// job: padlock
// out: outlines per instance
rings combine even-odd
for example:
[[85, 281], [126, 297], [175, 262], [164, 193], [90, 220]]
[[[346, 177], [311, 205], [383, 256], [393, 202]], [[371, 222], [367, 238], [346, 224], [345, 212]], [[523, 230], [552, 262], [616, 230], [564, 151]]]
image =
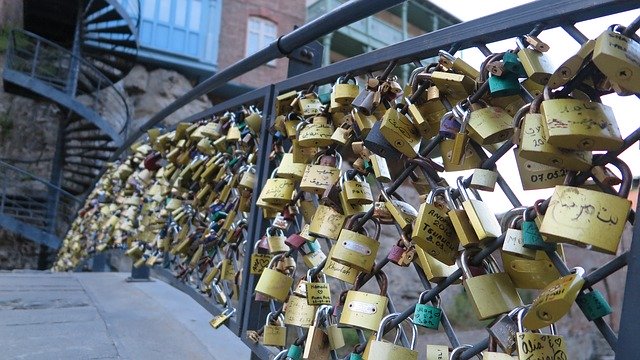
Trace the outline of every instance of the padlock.
[[519, 149], [514, 147], [514, 154], [516, 159], [516, 163], [523, 190], [533, 190], [551, 188], [564, 183], [564, 179], [567, 173], [567, 170], [546, 165], [533, 161], [524, 159], [523, 157], [519, 156]]
[[541, 85], [546, 85], [555, 69], [549, 58], [543, 53], [529, 47], [525, 46], [519, 38], [516, 38], [517, 45], [519, 49], [517, 53], [518, 58], [523, 66], [528, 78]]
[[326, 359], [330, 357], [329, 353], [331, 349], [327, 334], [321, 329], [323, 323], [326, 323], [326, 318], [327, 310], [331, 307], [327, 306], [321, 306], [316, 310], [314, 323], [308, 329], [304, 350], [302, 357], [304, 360]]
[[362, 355], [364, 360], [384, 360], [391, 359], [410, 360], [412, 359], [417, 360], [419, 353], [415, 350], [417, 334], [418, 332], [416, 325], [408, 318], [404, 320], [410, 323], [412, 331], [412, 336], [409, 348], [404, 347], [396, 344], [387, 342], [382, 340], [382, 336], [386, 325], [391, 321], [400, 315], [400, 313], [392, 313], [383, 318], [378, 327], [376, 338], [370, 342], [368, 352], [365, 352], [367, 356]]
[[550, 283], [560, 277], [560, 274], [544, 251], [536, 251], [536, 259], [527, 259], [514, 255], [503, 252], [501, 254], [505, 271], [509, 276], [516, 287], [524, 289], [541, 289], [545, 287]]
[[226, 308], [221, 314], [214, 317], [209, 323], [214, 329], [218, 328], [225, 322], [235, 313], [236, 309], [234, 308]]
[[516, 349], [516, 332], [518, 331], [517, 318], [518, 313], [522, 308], [515, 308], [507, 314], [503, 314], [495, 318], [486, 328], [490, 336], [490, 348], [493, 347], [490, 351], [495, 352], [499, 346], [507, 355], [511, 355]]
[[277, 167], [272, 173], [270, 178], [266, 182], [263, 187], [259, 196], [258, 203], [263, 202], [269, 205], [277, 206], [279, 207], [284, 205], [291, 201], [294, 189], [294, 182], [290, 179], [275, 178]]
[[615, 254], [624, 229], [631, 202], [626, 199], [629, 179], [623, 177], [624, 182], [621, 186], [621, 192], [619, 196], [591, 190], [567, 186], [556, 186], [540, 228], [540, 234], [547, 236], [546, 242], [559, 243], [570, 243], [581, 246], [588, 246], [590, 249], [610, 254]]
[[308, 304], [306, 298], [294, 295], [289, 297], [285, 306], [284, 324], [303, 327], [308, 327], [312, 325], [316, 310], [316, 306]]
[[474, 189], [492, 192], [495, 188], [496, 183], [499, 175], [496, 171], [485, 169], [477, 168], [479, 169], [474, 169], [469, 186], [469, 188]]
[[[284, 360], [298, 360], [302, 359], [303, 351], [304, 350], [302, 346], [294, 344], [291, 344], [286, 353], [286, 358], [285, 356]], [[279, 359], [278, 358], [277, 356], [274, 360], [275, 360]]]
[[480, 242], [484, 241], [491, 238], [498, 238], [502, 233], [501, 228], [499, 223], [493, 212], [485, 202], [477, 199], [471, 199], [467, 191], [462, 182], [463, 177], [461, 175], [457, 180], [458, 189], [463, 199], [462, 205], [477, 236]]
[[493, 144], [505, 141], [511, 137], [514, 130], [512, 117], [506, 111], [501, 108], [493, 106], [488, 106], [482, 103], [476, 103], [470, 105], [469, 117], [467, 130], [470, 138], [482, 145]]
[[[554, 167], [578, 171], [586, 171], [591, 168], [592, 154], [588, 151], [570, 150], [557, 147], [548, 142], [543, 126], [544, 116], [538, 113], [538, 97], [532, 104], [529, 112], [525, 114], [523, 118], [519, 119], [518, 131], [519, 135], [517, 156], [532, 161]], [[541, 179], [534, 178], [540, 181], [549, 180], [545, 176]]]
[[518, 312], [517, 318], [518, 330], [516, 337], [518, 356], [519, 360], [538, 359], [568, 359], [573, 358], [568, 354], [567, 346], [563, 338], [555, 334], [555, 325], [551, 324], [551, 334], [536, 333], [525, 331], [522, 321], [528, 310], [524, 308]]
[[640, 92], [639, 78], [640, 70], [640, 44], [632, 37], [628, 37], [619, 32], [616, 32], [616, 27], [612, 26], [600, 35], [595, 41], [593, 50], [592, 61], [597, 67], [609, 80], [627, 91], [634, 93]]
[[[339, 77], [336, 83], [333, 87], [332, 91], [334, 100], [340, 104], [345, 105], [350, 105], [353, 100], [357, 97], [360, 91], [356, 80], [352, 77]], [[354, 83], [350, 83], [351, 80]]]
[[355, 108], [351, 111], [351, 115], [353, 119], [353, 125], [352, 123], [353, 130], [357, 138], [362, 139], [366, 138], [373, 126], [377, 119], [374, 115], [366, 115], [360, 112]]
[[364, 140], [364, 144], [368, 150], [377, 155], [383, 158], [400, 158], [403, 154], [392, 145], [383, 134], [381, 130], [381, 121], [377, 121], [373, 124], [371, 129]]
[[284, 319], [283, 315], [279, 315], [276, 319], [273, 319], [273, 313], [269, 313], [266, 318], [266, 320], [264, 328], [262, 344], [266, 346], [271, 346], [284, 347], [286, 344], [286, 328], [284, 323]]
[[[469, 134], [468, 132], [469, 122], [471, 118], [469, 108], [463, 108], [461, 102], [453, 108], [453, 114], [455, 119], [461, 123], [459, 131], [454, 134], [454, 141], [451, 156], [451, 162], [457, 165], [462, 165], [464, 161], [467, 146], [469, 145]], [[446, 125], [446, 122], [442, 123]]]
[[438, 60], [439, 64], [457, 73], [465, 75], [473, 79], [477, 79], [480, 75], [479, 71], [469, 64], [462, 59], [454, 56], [446, 51], [442, 50], [439, 50], [439, 58]]
[[365, 115], [370, 115], [373, 111], [379, 104], [381, 100], [381, 95], [379, 89], [381, 81], [376, 78], [369, 78], [364, 89], [360, 91], [356, 98], [352, 101], [351, 105], [361, 113]]
[[488, 78], [489, 88], [492, 97], [496, 98], [517, 95], [520, 93], [520, 83], [518, 80], [518, 75], [508, 71], [500, 75], [492, 75]]
[[543, 127], [547, 141], [553, 145], [564, 148], [578, 150], [608, 150], [614, 151], [622, 148], [623, 142], [612, 108], [601, 103], [576, 99], [554, 99], [549, 88], [545, 86], [544, 95], [545, 100], [540, 104], [540, 112], [544, 116]]
[[390, 214], [395, 222], [400, 228], [402, 231], [407, 232], [410, 228], [412, 224], [416, 219], [418, 215], [418, 211], [408, 203], [399, 195], [395, 193], [388, 195], [386, 189], [381, 189], [380, 195], [384, 200], [384, 205], [386, 209]]
[[589, 321], [594, 321], [612, 313], [613, 311], [611, 307], [606, 300], [603, 295], [599, 290], [589, 287], [587, 293], [579, 293], [576, 299], [576, 303]]
[[[387, 277], [383, 271], [375, 272], [375, 276], [380, 288], [380, 295], [354, 290], [349, 290], [346, 294], [344, 301], [340, 300], [344, 307], [340, 316], [339, 324], [342, 326], [348, 326], [376, 331], [383, 318], [388, 303], [387, 292]], [[355, 289], [359, 288], [358, 281], [361, 277], [356, 278]]]
[[514, 217], [509, 227], [506, 231], [502, 248], [502, 251], [511, 254], [519, 256], [524, 258], [531, 259], [535, 259], [536, 255], [536, 249], [529, 248], [524, 246], [524, 240], [523, 231], [516, 228], [516, 222], [523, 217]]
[[372, 153], [369, 157], [369, 162], [373, 171], [375, 178], [379, 181], [383, 183], [387, 183], [391, 181], [391, 177], [387, 162], [385, 158]]
[[445, 345], [437, 345], [427, 344], [426, 349], [426, 360], [450, 360], [450, 356], [449, 347]]
[[266, 232], [268, 245], [269, 245], [269, 250], [271, 254], [277, 254], [286, 252], [290, 250], [289, 246], [285, 242], [287, 238], [284, 234], [283, 230], [282, 230], [272, 226], [267, 228]]
[[333, 141], [331, 138], [333, 134], [334, 130], [332, 125], [328, 123], [328, 119], [323, 116], [315, 116], [311, 123], [304, 121], [299, 123], [296, 128], [298, 143], [301, 147], [324, 147], [332, 145]]
[[397, 107], [389, 107], [383, 116], [380, 125], [380, 132], [391, 146], [408, 158], [413, 159], [418, 155], [421, 137], [417, 129], [402, 111], [398, 111]]
[[440, 142], [440, 152], [442, 155], [442, 160], [445, 171], [450, 172], [479, 168], [481, 166], [482, 160], [477, 152], [470, 143], [467, 143], [463, 154], [461, 163], [456, 163], [454, 160], [453, 155], [455, 140], [446, 138]]
[[577, 267], [572, 269], [572, 273], [554, 281], [546, 286], [534, 300], [526, 314], [522, 320], [523, 325], [529, 329], [536, 330], [550, 325], [557, 322], [569, 312], [573, 303], [580, 292], [585, 281], [583, 277], [584, 273], [584, 269]]
[[586, 58], [592, 55], [595, 45], [595, 40], [590, 39], [583, 43], [577, 53], [573, 55], [557, 68], [550, 78], [548, 84], [551, 89], [555, 89], [566, 84], [575, 76], [585, 63]]
[[424, 327], [438, 331], [442, 315], [442, 310], [440, 306], [440, 296], [436, 296], [433, 301], [432, 300], [433, 305], [429, 304], [425, 304], [420, 301], [428, 291], [428, 290], [421, 293], [418, 298], [418, 303], [416, 303], [413, 318], [413, 324]]
[[441, 95], [446, 95], [452, 99], [463, 99], [470, 95], [474, 90], [476, 86], [475, 80], [468, 76], [463, 74], [458, 74], [440, 71], [433, 71], [431, 74], [431, 80], [436, 87], [438, 88]]
[[[425, 251], [418, 247], [415, 247], [416, 253], [417, 263], [424, 273], [427, 279], [431, 282], [437, 283], [448, 277], [459, 268], [455, 265], [447, 265], [441, 262], [425, 252]], [[460, 283], [457, 281], [453, 283]]]
[[247, 166], [242, 166], [238, 172], [242, 175], [239, 182], [237, 187], [240, 191], [244, 190], [248, 190], [253, 191], [255, 184], [255, 174], [256, 170], [254, 165], [249, 165]]
[[255, 287], [255, 291], [267, 297], [272, 298], [281, 302], [285, 301], [289, 294], [289, 291], [293, 282], [293, 278], [284, 273], [274, 269], [278, 262], [283, 261], [281, 254], [273, 257], [267, 267], [263, 271]]
[[556, 244], [545, 241], [539, 230], [534, 218], [540, 217], [539, 211], [539, 207], [542, 202], [543, 201], [539, 200], [535, 202], [533, 209], [528, 209], [524, 211], [523, 216], [522, 228], [523, 246], [525, 248], [534, 250], [551, 251], [556, 251]]
[[508, 354], [500, 352], [497, 352], [497, 348], [495, 340], [492, 336], [489, 339], [489, 344], [487, 350], [483, 350], [481, 354], [482, 360], [516, 360], [519, 358], [516, 356], [512, 356]]
[[[316, 154], [312, 163], [312, 164], [307, 165], [299, 186], [300, 190], [316, 194], [322, 196], [325, 191], [339, 180], [340, 176], [340, 170], [342, 163], [342, 156], [337, 152], [332, 150], [330, 151], [321, 151]], [[334, 159], [334, 165], [327, 165], [323, 164], [325, 157]], [[336, 168], [335, 159], [337, 159], [337, 166]]]
[[455, 263], [459, 242], [448, 215], [447, 214], [447, 209], [440, 208], [434, 205], [436, 196], [445, 194], [447, 190], [442, 187], [432, 190], [426, 201], [420, 206], [416, 220], [411, 234], [411, 238], [414, 243], [428, 254], [447, 265], [451, 265]]
[[400, 238], [396, 244], [392, 246], [388, 255], [387, 254], [387, 259], [391, 262], [399, 266], [406, 267], [410, 266], [413, 262], [416, 256], [416, 250], [415, 246], [410, 242], [405, 234], [402, 234]]
[[328, 276], [341, 280], [350, 284], [354, 284], [359, 273], [356, 269], [350, 267], [336, 262], [331, 259], [334, 247], [333, 246], [329, 253], [326, 262], [323, 268], [323, 273]]
[[311, 273], [311, 269], [309, 269], [307, 273], [307, 280], [305, 285], [306, 289], [305, 294], [308, 304], [316, 306], [321, 305], [331, 305], [331, 293], [329, 284], [326, 280], [326, 276], [322, 273], [322, 277], [317, 276], [322, 280], [320, 282], [316, 282], [312, 280]]
[[346, 218], [345, 216], [341, 214], [333, 208], [326, 205], [319, 205], [309, 225], [309, 233], [314, 236], [319, 237], [324, 237], [333, 240], [337, 240]]
[[487, 274], [473, 277], [469, 265], [471, 258], [479, 251], [479, 247], [474, 249], [464, 249], [457, 261], [457, 265], [463, 270], [463, 284], [477, 316], [479, 320], [484, 320], [509, 311], [514, 308], [522, 305], [522, 301], [512, 281], [506, 273], [500, 272], [497, 264], [491, 255], [490, 255], [482, 261], [488, 266]]
[[447, 188], [444, 194], [449, 210], [447, 214], [459, 241], [460, 245], [464, 247], [474, 246], [480, 243], [475, 231], [465, 211], [460, 204], [453, 200], [451, 194], [451, 189]]
[[321, 102], [316, 93], [311, 92], [305, 94], [301, 93], [297, 100], [297, 104], [299, 108], [299, 112], [305, 117], [310, 117], [320, 115], [323, 107]]
[[346, 199], [349, 204], [358, 205], [369, 204], [373, 203], [373, 197], [369, 183], [361, 176], [357, 173], [353, 178], [349, 179], [348, 172], [345, 172], [341, 179], [341, 187], [343, 192], [345, 192]]
[[367, 273], [371, 272], [379, 247], [380, 224], [375, 218], [370, 220], [374, 222], [376, 229], [375, 234], [371, 237], [352, 230], [359, 219], [362, 218], [363, 214], [359, 214], [351, 217], [347, 223], [345, 228], [341, 230], [340, 234], [335, 245], [332, 249], [332, 255], [331, 259], [336, 262], [346, 265], [359, 271]]

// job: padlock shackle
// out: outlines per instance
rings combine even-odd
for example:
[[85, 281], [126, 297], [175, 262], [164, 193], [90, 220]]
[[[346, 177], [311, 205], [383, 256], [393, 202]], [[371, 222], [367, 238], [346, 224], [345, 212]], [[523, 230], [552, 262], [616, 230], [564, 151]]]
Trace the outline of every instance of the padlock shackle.
[[[380, 288], [380, 295], [386, 297], [388, 288], [388, 280], [386, 274], [381, 270], [380, 270], [376, 272], [375, 271], [374, 275], [378, 284]], [[353, 288], [354, 290], [358, 290], [362, 285], [361, 283], [368, 274], [364, 273], [365, 272], [360, 272], [355, 281]], [[375, 263], [374, 266], [375, 269]]]
[[461, 344], [461, 345], [453, 349], [450, 354], [449, 360], [457, 360], [459, 357], [465, 350], [473, 348], [473, 346], [469, 344]]
[[[418, 332], [417, 327], [411, 318], [406, 318], [397, 325], [398, 331], [397, 329], [396, 337], [393, 344], [397, 343], [400, 336], [402, 322], [406, 321], [410, 322], [412, 330], [412, 338], [410, 344], [410, 349], [413, 350], [415, 349], [417, 334]], [[394, 319], [398, 317], [401, 313], [391, 313], [384, 317], [381, 321], [378, 328], [376, 335], [375, 341], [382, 341], [382, 335], [384, 334], [384, 330], [387, 324]]]
[[524, 217], [524, 213], [528, 208], [524, 206], [519, 206], [521, 207], [516, 207], [509, 210], [503, 214], [500, 218], [500, 224], [502, 232], [505, 232], [507, 228], [512, 228], [513, 221], [519, 217]]
[[462, 197], [464, 201], [470, 201], [471, 199], [467, 190], [463, 183], [463, 176], [459, 176], [456, 180], [456, 183], [458, 190], [459, 193]]
[[[348, 221], [345, 227], [346, 229], [351, 231], [355, 231], [354, 229], [358, 222], [357, 220], [361, 219], [367, 213], [360, 213], [353, 215]], [[372, 238], [379, 242], [381, 227], [380, 223], [377, 218], [371, 217], [365, 223], [370, 221], [374, 223], [375, 227], [375, 232], [373, 237]], [[368, 233], [367, 236], [369, 236]]]
[[619, 158], [613, 158], [609, 163], [615, 167], [621, 172], [622, 178], [622, 182], [618, 191], [618, 196], [624, 198], [628, 198], [632, 185], [633, 175], [628, 165], [623, 161]]

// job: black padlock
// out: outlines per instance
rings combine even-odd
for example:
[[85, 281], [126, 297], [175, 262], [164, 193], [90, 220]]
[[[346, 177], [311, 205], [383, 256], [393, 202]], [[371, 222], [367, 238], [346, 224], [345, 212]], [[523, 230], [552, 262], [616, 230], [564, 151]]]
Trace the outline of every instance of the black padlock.
[[403, 155], [393, 147], [385, 138], [382, 134], [380, 130], [380, 122], [378, 121], [374, 123], [372, 128], [367, 136], [364, 141], [364, 144], [368, 150], [379, 156], [389, 159], [398, 159]]

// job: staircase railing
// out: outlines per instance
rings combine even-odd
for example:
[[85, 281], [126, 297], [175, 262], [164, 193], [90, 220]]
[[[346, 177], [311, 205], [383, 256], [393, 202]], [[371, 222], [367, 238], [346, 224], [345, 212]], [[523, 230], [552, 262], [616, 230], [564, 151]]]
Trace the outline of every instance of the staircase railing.
[[[62, 47], [35, 34], [21, 30], [12, 30], [7, 50], [6, 69], [18, 72], [41, 81], [54, 88], [69, 95], [104, 119], [120, 133], [125, 135], [130, 122], [130, 112], [126, 101], [123, 95], [110, 80], [89, 62], [82, 58], [78, 58], [80, 65], [80, 72], [77, 77], [73, 77], [70, 70], [72, 61], [77, 56]], [[72, 83], [74, 78], [77, 78], [77, 85]], [[74, 88], [77, 90], [72, 94]]]
[[0, 161], [0, 215], [5, 215], [49, 233], [54, 234], [60, 238], [64, 236], [82, 203], [81, 199], [76, 197], [51, 183], [26, 171], [4, 162]]

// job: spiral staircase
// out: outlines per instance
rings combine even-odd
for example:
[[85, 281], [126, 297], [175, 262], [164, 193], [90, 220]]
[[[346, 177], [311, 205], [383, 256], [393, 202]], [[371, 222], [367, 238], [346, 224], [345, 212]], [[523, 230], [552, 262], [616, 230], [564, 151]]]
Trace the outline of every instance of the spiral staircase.
[[60, 125], [50, 179], [45, 180], [9, 164], [0, 162], [0, 227], [10, 230], [38, 243], [57, 248], [85, 194], [91, 189], [105, 163], [126, 138], [130, 117], [129, 109], [121, 89], [115, 84], [129, 73], [135, 64], [138, 48], [139, 0], [24, 0], [24, 30], [14, 30], [10, 35], [3, 74], [4, 87], [6, 92], [53, 102], [61, 109], [64, 115]]

